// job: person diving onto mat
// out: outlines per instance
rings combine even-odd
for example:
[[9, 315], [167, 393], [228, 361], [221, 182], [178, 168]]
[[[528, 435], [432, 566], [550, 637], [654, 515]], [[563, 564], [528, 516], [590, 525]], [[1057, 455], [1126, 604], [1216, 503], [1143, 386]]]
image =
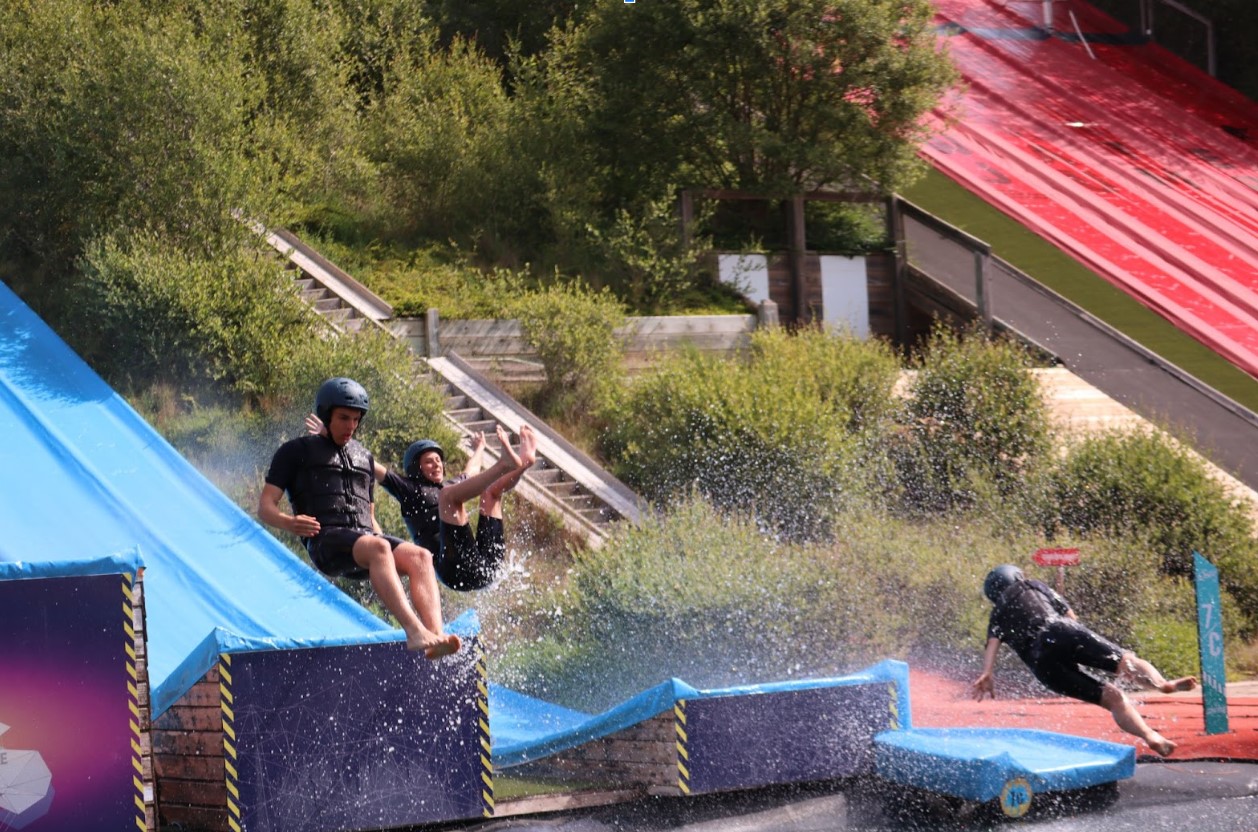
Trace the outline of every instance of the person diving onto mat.
[[982, 673], [971, 687], [976, 700], [995, 696], [993, 670], [1001, 643], [1008, 644], [1042, 684], [1054, 692], [1106, 708], [1122, 730], [1145, 741], [1159, 756], [1169, 756], [1177, 745], [1151, 728], [1117, 684], [1099, 681], [1081, 668], [1096, 668], [1145, 688], [1170, 693], [1195, 689], [1198, 680], [1190, 676], [1168, 681], [1152, 664], [1097, 634], [1078, 621], [1076, 614], [1064, 598], [1041, 581], [1026, 578], [1019, 567], [1007, 564], [991, 569], [984, 582], [984, 594], [992, 603]]

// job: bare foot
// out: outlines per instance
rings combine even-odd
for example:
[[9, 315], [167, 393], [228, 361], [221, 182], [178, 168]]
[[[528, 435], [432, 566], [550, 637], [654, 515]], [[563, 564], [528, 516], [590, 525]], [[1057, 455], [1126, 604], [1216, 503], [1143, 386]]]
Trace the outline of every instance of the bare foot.
[[427, 659], [434, 661], [441, 658], [458, 652], [461, 648], [461, 639], [456, 635], [450, 633], [440, 637], [438, 643], [429, 647], [424, 650], [424, 654]]
[[501, 448], [500, 460], [510, 460], [511, 467], [519, 467], [520, 463], [520, 459], [515, 450], [511, 447], [508, 434], [505, 428], [499, 423], [496, 427], [496, 432]]
[[412, 632], [408, 631], [406, 645], [408, 651], [415, 652], [425, 652], [439, 645], [446, 636], [436, 634], [425, 628], [422, 627]]
[[519, 430], [520, 441], [519, 446], [519, 457], [520, 461], [519, 466], [523, 468], [531, 467], [536, 461], [537, 438], [531, 426], [527, 424], [522, 424]]
[[1155, 733], [1152, 738], [1147, 741], [1151, 749], [1157, 753], [1160, 757], [1167, 757], [1177, 748], [1177, 744]]
[[1159, 688], [1164, 693], [1184, 692], [1194, 690], [1197, 686], [1197, 678], [1190, 676], [1164, 682]]

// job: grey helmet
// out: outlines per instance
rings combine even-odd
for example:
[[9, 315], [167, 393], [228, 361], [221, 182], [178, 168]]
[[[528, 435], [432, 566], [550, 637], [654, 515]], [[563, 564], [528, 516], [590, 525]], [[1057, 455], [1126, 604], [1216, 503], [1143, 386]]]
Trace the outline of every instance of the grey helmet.
[[332, 408], [340, 406], [358, 409], [365, 416], [369, 408], [369, 399], [366, 390], [357, 382], [349, 378], [339, 377], [329, 379], [322, 384], [316, 396], [315, 413], [326, 426], [329, 422]]
[[406, 475], [413, 476], [418, 472], [417, 467], [413, 469], [418, 463], [419, 458], [428, 451], [435, 451], [444, 462], [444, 451], [440, 445], [431, 439], [422, 439], [411, 444], [404, 453], [402, 469]]
[[1024, 575], [1021, 569], [1011, 564], [1005, 564], [992, 569], [988, 574], [984, 582], [983, 590], [985, 595], [991, 603], [996, 603], [1007, 589], [1019, 581], [1024, 580]]

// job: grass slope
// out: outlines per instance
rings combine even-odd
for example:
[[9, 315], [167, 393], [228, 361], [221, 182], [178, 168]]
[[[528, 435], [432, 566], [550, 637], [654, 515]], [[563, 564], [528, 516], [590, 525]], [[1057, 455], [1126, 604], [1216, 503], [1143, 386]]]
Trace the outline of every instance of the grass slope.
[[913, 203], [992, 245], [995, 254], [1154, 352], [1252, 411], [1258, 411], [1258, 381], [1047, 241], [935, 169], [902, 195]]

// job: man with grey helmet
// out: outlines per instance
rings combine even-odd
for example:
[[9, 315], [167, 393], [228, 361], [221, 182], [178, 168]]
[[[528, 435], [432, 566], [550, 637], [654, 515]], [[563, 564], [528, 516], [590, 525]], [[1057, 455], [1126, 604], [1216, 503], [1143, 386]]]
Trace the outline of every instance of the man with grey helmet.
[[[439, 593], [431, 553], [413, 543], [382, 534], [374, 512], [374, 456], [353, 437], [370, 406], [366, 390], [353, 379], [337, 378], [326, 380], [317, 393], [315, 411], [327, 429], [321, 434], [298, 437], [282, 444], [272, 458], [258, 506], [258, 516], [263, 522], [301, 537], [313, 564], [325, 575], [369, 579], [376, 594], [407, 635], [407, 647], [433, 660], [460, 650], [460, 638], [444, 632]], [[293, 513], [282, 510], [280, 500], [286, 493]], [[402, 582], [402, 576], [409, 580], [410, 599]]]

